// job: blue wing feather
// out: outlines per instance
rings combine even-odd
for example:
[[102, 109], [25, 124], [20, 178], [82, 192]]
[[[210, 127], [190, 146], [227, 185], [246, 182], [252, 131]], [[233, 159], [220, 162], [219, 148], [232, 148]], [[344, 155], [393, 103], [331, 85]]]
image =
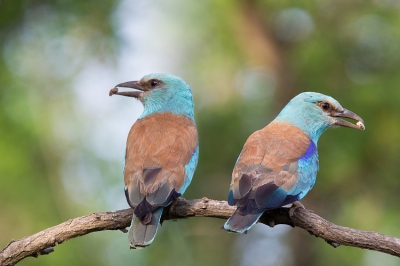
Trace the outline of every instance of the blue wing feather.
[[298, 161], [298, 170], [297, 168], [298, 176], [298, 182], [294, 185], [292, 189], [287, 192], [289, 196], [297, 195], [297, 200], [301, 200], [311, 189], [315, 183], [317, 173], [319, 168], [318, 153], [317, 148], [313, 141], [310, 141], [310, 145], [306, 152]]
[[197, 166], [199, 154], [199, 146], [198, 144], [188, 164], [185, 165], [186, 177], [184, 182], [182, 186], [178, 190], [179, 193], [182, 194], [186, 191], [187, 187], [189, 186], [192, 180], [195, 170]]

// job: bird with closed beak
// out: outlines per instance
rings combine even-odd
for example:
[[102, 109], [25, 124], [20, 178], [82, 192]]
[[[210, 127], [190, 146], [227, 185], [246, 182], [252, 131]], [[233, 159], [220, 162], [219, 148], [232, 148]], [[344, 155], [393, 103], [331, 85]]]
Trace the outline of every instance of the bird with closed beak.
[[[226, 231], [238, 233], [246, 233], [258, 220], [266, 210], [278, 208], [291, 203], [296, 203], [304, 197], [315, 184], [317, 172], [319, 167], [317, 145], [318, 140], [323, 132], [330, 127], [342, 126], [361, 130], [365, 130], [364, 122], [358, 115], [342, 107], [339, 102], [329, 96], [314, 92], [304, 92], [293, 98], [273, 121], [262, 129], [255, 132], [247, 139], [234, 167], [228, 197], [228, 204], [238, 206], [234, 213], [226, 222], [223, 227]], [[357, 120], [356, 125], [341, 118], [347, 118]], [[302, 204], [294, 204], [298, 207]]]
[[[168, 74], [158, 73], [146, 75], [138, 81], [125, 82], [117, 85], [110, 92], [110, 96], [115, 94], [137, 98], [143, 103], [144, 111], [131, 128], [127, 140], [124, 170], [125, 193], [128, 203], [134, 210], [131, 226], [128, 236], [129, 243], [132, 249], [147, 247], [153, 242], [158, 228], [164, 207], [169, 205], [172, 201], [184, 193], [191, 181], [197, 165], [199, 152], [198, 135], [194, 117], [194, 105], [191, 88], [182, 79]], [[118, 87], [135, 89], [131, 91], [119, 91]]]

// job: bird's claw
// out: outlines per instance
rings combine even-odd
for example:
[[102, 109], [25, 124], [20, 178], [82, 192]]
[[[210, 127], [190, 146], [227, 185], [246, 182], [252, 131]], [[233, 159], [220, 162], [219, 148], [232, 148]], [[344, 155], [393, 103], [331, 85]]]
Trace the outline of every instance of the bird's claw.
[[300, 201], [295, 201], [294, 203], [293, 201], [291, 208], [289, 210], [289, 216], [291, 217], [293, 216], [296, 209], [299, 208], [305, 209], [304, 205], [299, 202]]
[[341, 245], [339, 243], [327, 240], [325, 241], [330, 245], [335, 248], [339, 247]]

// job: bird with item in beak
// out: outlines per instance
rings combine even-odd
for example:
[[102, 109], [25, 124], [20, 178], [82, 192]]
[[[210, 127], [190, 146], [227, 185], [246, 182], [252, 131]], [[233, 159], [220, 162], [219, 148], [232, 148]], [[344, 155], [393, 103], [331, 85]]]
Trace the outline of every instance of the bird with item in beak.
[[[122, 83], [111, 89], [109, 95], [119, 95], [133, 97], [140, 100], [143, 104], [145, 110], [131, 128], [127, 140], [124, 171], [125, 194], [128, 203], [134, 210], [131, 226], [128, 236], [129, 243], [132, 249], [147, 247], [153, 242], [158, 228], [164, 207], [169, 205], [172, 201], [184, 193], [191, 181], [197, 165], [199, 153], [198, 135], [194, 117], [194, 104], [191, 89], [181, 78], [161, 73], [145, 75], [141, 80]], [[135, 90], [118, 92], [118, 87], [130, 88]]]
[[[228, 204], [237, 206], [236, 210], [223, 226], [226, 231], [238, 233], [246, 233], [258, 220], [266, 210], [278, 208], [294, 202], [294, 207], [302, 206], [299, 202], [311, 189], [314, 185], [319, 166], [318, 159], [317, 142], [322, 133], [328, 128], [342, 126], [361, 130], [365, 130], [364, 122], [358, 115], [344, 108], [332, 97], [313, 92], [304, 92], [293, 98], [273, 121], [262, 129], [255, 132], [247, 139], [234, 167], [228, 197]], [[341, 118], [347, 118], [357, 120], [356, 125]]]

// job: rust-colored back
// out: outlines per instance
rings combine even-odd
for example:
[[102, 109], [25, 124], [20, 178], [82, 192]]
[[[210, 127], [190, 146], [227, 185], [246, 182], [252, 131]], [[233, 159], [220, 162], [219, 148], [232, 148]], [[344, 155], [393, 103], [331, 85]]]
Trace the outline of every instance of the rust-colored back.
[[[231, 187], [234, 199], [240, 199], [246, 195], [250, 190], [256, 191], [258, 187], [268, 183], [272, 183], [274, 188], [281, 187], [287, 191], [292, 188], [298, 179], [297, 166], [299, 158], [305, 154], [310, 144], [310, 138], [300, 129], [292, 125], [275, 122], [272, 122], [264, 128], [253, 133], [246, 142], [239, 158], [232, 173], [232, 178]], [[244, 177], [244, 180], [240, 180]]]
[[[130, 204], [134, 207], [146, 196], [152, 195], [151, 199], [147, 201], [153, 204], [161, 204], [173, 189], [177, 191], [183, 185], [186, 175], [184, 166], [188, 163], [196, 148], [198, 143], [198, 136], [196, 127], [193, 121], [185, 116], [167, 113], [149, 115], [137, 121], [132, 127], [128, 135], [124, 176], [125, 185], [128, 190]], [[158, 193], [159, 188], [163, 190]]]

